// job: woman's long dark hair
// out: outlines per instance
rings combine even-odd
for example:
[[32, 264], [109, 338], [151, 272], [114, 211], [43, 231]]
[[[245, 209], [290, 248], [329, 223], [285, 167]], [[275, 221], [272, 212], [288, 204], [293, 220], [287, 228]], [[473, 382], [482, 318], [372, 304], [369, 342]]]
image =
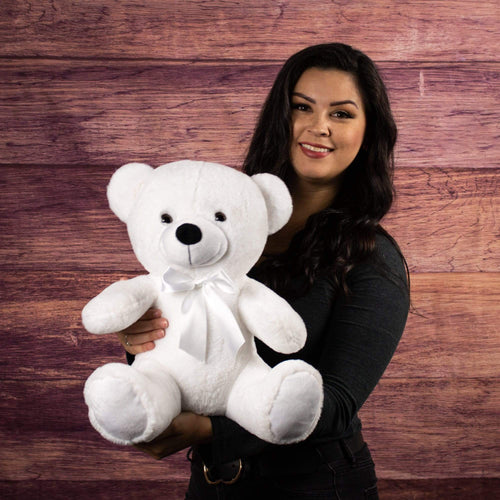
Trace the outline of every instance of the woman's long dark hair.
[[265, 172], [273, 173], [281, 178], [289, 185], [293, 171], [290, 158], [291, 130], [291, 97], [297, 82], [306, 69], [313, 68], [342, 70], [353, 75], [363, 100], [366, 119], [366, 129], [362, 147], [354, 160], [344, 172], [339, 190], [331, 206], [320, 212], [309, 217], [305, 227], [293, 239], [288, 250], [284, 254], [267, 259], [260, 267], [259, 277], [270, 287], [285, 297], [290, 296], [291, 281], [298, 277], [306, 278], [300, 294], [305, 292], [321, 270], [329, 270], [336, 292], [348, 293], [346, 278], [348, 272], [374, 252], [376, 233], [383, 233], [394, 242], [378, 223], [391, 207], [394, 195], [393, 184], [394, 159], [393, 151], [397, 136], [397, 128], [393, 118], [385, 86], [374, 63], [365, 54], [344, 44], [333, 43], [309, 47], [292, 56], [282, 67], [264, 104], [242, 169], [250, 175]]

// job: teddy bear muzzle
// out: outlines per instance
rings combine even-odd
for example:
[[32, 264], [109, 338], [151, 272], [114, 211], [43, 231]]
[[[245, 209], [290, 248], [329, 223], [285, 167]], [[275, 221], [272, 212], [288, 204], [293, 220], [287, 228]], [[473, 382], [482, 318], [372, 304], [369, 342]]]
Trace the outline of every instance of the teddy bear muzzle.
[[211, 265], [217, 262], [226, 254], [228, 247], [228, 243], [226, 235], [216, 224], [203, 220], [198, 221], [181, 221], [177, 224], [168, 226], [164, 231], [161, 238], [161, 250], [169, 262], [182, 266], [197, 267], [201, 267]]

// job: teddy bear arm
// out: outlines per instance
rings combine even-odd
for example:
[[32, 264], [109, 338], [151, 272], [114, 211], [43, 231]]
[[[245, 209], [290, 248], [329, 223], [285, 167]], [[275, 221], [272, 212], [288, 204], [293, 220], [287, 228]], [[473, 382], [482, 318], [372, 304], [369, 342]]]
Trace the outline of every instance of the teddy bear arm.
[[239, 302], [239, 313], [249, 331], [256, 337], [275, 351], [287, 354], [294, 353], [304, 346], [307, 334], [305, 326], [301, 318], [284, 299], [262, 284], [249, 278], [247, 282], [241, 291]]
[[105, 334], [119, 331], [129, 326], [140, 318], [154, 303], [157, 297], [157, 289], [152, 279], [148, 276], [139, 276], [132, 279], [115, 282], [109, 286], [87, 304], [82, 311], [82, 322], [87, 331], [97, 334]]

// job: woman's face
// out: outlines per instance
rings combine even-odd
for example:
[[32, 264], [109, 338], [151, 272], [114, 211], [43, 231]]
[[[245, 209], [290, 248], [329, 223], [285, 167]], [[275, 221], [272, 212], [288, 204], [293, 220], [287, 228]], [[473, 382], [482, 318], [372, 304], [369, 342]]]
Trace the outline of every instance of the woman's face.
[[366, 126], [366, 118], [361, 95], [351, 74], [340, 70], [330, 69], [310, 68], [301, 75], [294, 89], [292, 96], [292, 140], [290, 152], [291, 161], [299, 180], [321, 185], [330, 184], [335, 187], [342, 173], [353, 161], [362, 145]]

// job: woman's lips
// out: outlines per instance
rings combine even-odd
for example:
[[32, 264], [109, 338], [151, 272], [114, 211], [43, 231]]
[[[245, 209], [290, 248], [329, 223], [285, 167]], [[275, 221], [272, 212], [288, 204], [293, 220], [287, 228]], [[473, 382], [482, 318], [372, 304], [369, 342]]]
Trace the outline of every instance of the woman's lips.
[[321, 145], [306, 143], [299, 143], [301, 150], [307, 157], [312, 158], [319, 159], [325, 157], [334, 150]]

